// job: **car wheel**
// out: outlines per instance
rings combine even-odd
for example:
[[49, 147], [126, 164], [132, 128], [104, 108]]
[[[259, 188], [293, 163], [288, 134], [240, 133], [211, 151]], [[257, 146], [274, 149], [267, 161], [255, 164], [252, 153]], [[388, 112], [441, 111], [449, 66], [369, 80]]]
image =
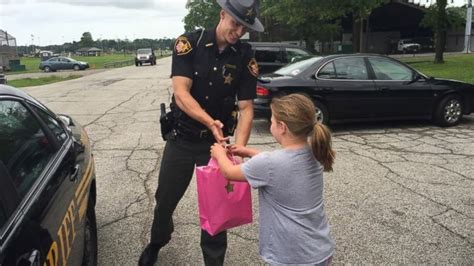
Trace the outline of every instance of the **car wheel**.
[[92, 202], [92, 199], [89, 199], [88, 207], [87, 211], [84, 225], [85, 229], [84, 244], [84, 250], [82, 266], [96, 266], [97, 264], [98, 253], [97, 244], [97, 227], [96, 222], [95, 209]]
[[324, 104], [319, 101], [315, 100], [314, 102], [316, 109], [316, 120], [319, 122], [321, 122], [326, 125], [329, 124], [329, 114], [327, 108]]
[[51, 72], [51, 68], [48, 66], [46, 66], [43, 68], [44, 72]]
[[74, 64], [73, 69], [76, 71], [80, 70], [80, 66], [79, 65], [75, 65]]
[[458, 124], [462, 118], [464, 109], [462, 101], [459, 95], [453, 94], [447, 96], [441, 100], [436, 108], [434, 115], [434, 120], [437, 125], [442, 126], [453, 126]]
[[135, 62], [135, 66], [138, 66], [139, 65], [138, 62]]

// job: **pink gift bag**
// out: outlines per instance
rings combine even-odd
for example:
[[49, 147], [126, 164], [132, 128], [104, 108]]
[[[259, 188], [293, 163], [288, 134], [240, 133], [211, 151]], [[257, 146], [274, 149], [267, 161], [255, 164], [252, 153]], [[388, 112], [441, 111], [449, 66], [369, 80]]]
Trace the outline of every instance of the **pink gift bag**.
[[196, 167], [199, 212], [201, 228], [213, 236], [220, 232], [234, 227], [252, 222], [252, 208], [250, 187], [247, 182], [237, 182], [227, 180], [220, 172], [217, 162], [212, 157], [207, 166], [202, 166]]

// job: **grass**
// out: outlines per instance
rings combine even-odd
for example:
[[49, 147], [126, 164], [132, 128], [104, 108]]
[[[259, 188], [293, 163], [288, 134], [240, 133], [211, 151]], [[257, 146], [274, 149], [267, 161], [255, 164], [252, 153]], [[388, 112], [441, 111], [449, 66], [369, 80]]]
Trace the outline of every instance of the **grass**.
[[459, 55], [454, 55], [444, 56], [445, 62], [444, 64], [433, 64], [434, 56], [430, 57], [418, 57], [402, 58], [401, 61], [405, 62], [414, 68], [427, 75], [439, 78], [443, 78], [452, 79], [458, 80], [474, 84], [474, 54], [463, 54]]
[[10, 85], [17, 88], [23, 87], [36, 86], [54, 83], [62, 81], [64, 81], [78, 78], [82, 77], [79, 75], [72, 75], [65, 77], [53, 76], [38, 78], [30, 78], [20, 79], [8, 81], [8, 85]]
[[[71, 56], [74, 60], [83, 61], [89, 63], [91, 69], [98, 69], [103, 68], [104, 64], [107, 63], [122, 61], [131, 60], [135, 59], [133, 54], [111, 54], [109, 55], [104, 55], [95, 57], [93, 56]], [[22, 71], [8, 72], [8, 74], [16, 74], [27, 73], [42, 72], [38, 67], [41, 62], [39, 58], [22, 57], [20, 60], [20, 64], [25, 65], [26, 70]]]

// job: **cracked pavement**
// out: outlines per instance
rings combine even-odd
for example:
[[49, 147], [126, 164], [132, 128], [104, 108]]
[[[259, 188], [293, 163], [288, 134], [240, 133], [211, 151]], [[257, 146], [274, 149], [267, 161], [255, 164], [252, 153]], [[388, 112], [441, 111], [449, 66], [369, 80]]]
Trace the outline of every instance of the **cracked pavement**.
[[[464, 118], [459, 126], [451, 128], [440, 128], [423, 121], [386, 122], [333, 125], [333, 141], [337, 154], [334, 172], [325, 174], [325, 205], [336, 243], [334, 263], [379, 264], [474, 264], [474, 114]], [[159, 125], [159, 104], [170, 100], [171, 82], [169, 78], [171, 58], [158, 60], [157, 66], [127, 67], [105, 71], [69, 81], [24, 89], [56, 112], [69, 114], [85, 126], [90, 136], [96, 163], [97, 189], [97, 204], [96, 208], [99, 246], [99, 265], [136, 265], [140, 252], [148, 242], [154, 204], [154, 195], [163, 147]], [[171, 242], [159, 252], [159, 265], [203, 265], [199, 242], [200, 234], [197, 204], [196, 183], [194, 179], [174, 213], [175, 229]], [[264, 264], [258, 253], [258, 210], [257, 193], [253, 191], [254, 223], [231, 230], [228, 237], [227, 265], [247, 265]], [[249, 145], [262, 150], [272, 150], [280, 147], [269, 134], [269, 122], [256, 119]]]

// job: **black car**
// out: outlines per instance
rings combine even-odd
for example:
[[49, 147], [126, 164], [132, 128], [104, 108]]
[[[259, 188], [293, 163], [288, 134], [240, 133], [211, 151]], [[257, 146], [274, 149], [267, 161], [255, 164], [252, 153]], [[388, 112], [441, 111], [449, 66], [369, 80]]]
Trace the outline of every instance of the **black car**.
[[275, 42], [249, 42], [255, 54], [255, 58], [258, 64], [260, 74], [270, 73], [293, 61], [307, 56], [312, 54], [304, 48], [299, 46], [290, 44]]
[[79, 61], [76, 60], [68, 57], [58, 56], [60, 57], [54, 57], [47, 60], [41, 62], [38, 68], [46, 72], [50, 72], [60, 70], [84, 70], [88, 68], [89, 68], [89, 64], [87, 62]]
[[439, 79], [426, 76], [407, 65], [392, 58], [379, 55], [365, 54], [354, 54], [350, 55], [334, 55], [322, 57], [313, 57], [290, 64], [270, 74], [262, 76], [257, 85], [257, 98], [254, 102], [256, 117], [270, 117], [269, 105], [271, 98], [279, 95], [295, 93], [304, 93], [312, 98], [318, 110], [318, 119], [324, 123], [345, 121], [368, 120], [413, 119], [431, 119], [440, 126], [452, 126], [458, 124], [463, 115], [470, 114], [474, 108], [474, 85], [454, 80]]
[[96, 192], [94, 162], [88, 137], [84, 129], [73, 119], [65, 115], [57, 115], [29, 95], [10, 86], [0, 85], [0, 265], [97, 265], [97, 238], [95, 212]]

